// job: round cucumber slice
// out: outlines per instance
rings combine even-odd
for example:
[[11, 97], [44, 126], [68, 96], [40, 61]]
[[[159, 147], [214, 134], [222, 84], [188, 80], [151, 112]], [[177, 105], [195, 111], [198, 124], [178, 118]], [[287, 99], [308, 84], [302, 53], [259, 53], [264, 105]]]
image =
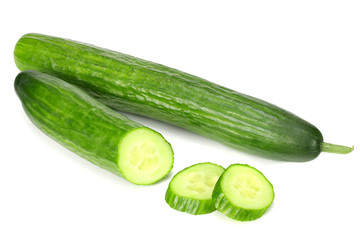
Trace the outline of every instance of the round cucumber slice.
[[207, 162], [205, 163], [199, 163], [186, 168], [175, 175], [169, 184], [165, 197], [166, 202], [174, 209], [195, 215], [211, 213], [216, 210], [215, 209], [212, 199], [212, 193], [215, 185], [224, 170], [224, 167], [211, 163]]
[[133, 183], [141, 185], [148, 185], [158, 181], [167, 175], [173, 167], [173, 151], [170, 144], [158, 133], [148, 128], [143, 128], [138, 128], [128, 133], [121, 141], [119, 145], [119, 152], [118, 165], [122, 174], [123, 174], [124, 178]]
[[241, 221], [247, 221], [254, 220], [261, 217], [272, 203], [274, 198], [273, 186], [263, 174], [255, 168], [244, 164], [233, 164], [227, 168], [221, 176], [216, 185], [213, 192], [212, 197], [214, 201], [215, 208], [230, 218]]

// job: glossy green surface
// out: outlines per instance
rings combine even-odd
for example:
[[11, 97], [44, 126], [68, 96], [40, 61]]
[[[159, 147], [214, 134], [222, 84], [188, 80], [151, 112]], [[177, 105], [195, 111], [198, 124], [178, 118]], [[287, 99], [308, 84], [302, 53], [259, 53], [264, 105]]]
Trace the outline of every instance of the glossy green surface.
[[81, 87], [104, 104], [116, 109], [141, 115], [160, 120], [183, 128], [218, 141], [234, 148], [264, 157], [289, 161], [307, 161], [315, 158], [321, 153], [322, 134], [316, 127], [291, 113], [271, 104], [210, 82], [198, 77], [158, 64], [113, 51], [65, 39], [38, 34], [26, 34], [17, 42], [14, 54], [16, 64], [20, 70], [33, 69], [52, 74]]
[[[24, 110], [33, 123], [45, 133], [52, 138], [67, 148], [98, 166], [108, 170], [120, 176], [126, 176], [119, 167], [119, 161], [124, 160], [119, 158], [119, 145], [126, 136], [137, 130], [155, 132], [133, 121], [95, 100], [89, 95], [79, 88], [58, 78], [32, 70], [27, 70], [18, 74], [15, 81], [15, 90], [22, 103]], [[158, 177], [157, 181], [162, 178], [171, 170], [173, 159], [171, 155], [171, 166], [165, 173]], [[168, 144], [165, 140], [161, 137], [162, 141]], [[132, 182], [137, 183], [136, 179]]]

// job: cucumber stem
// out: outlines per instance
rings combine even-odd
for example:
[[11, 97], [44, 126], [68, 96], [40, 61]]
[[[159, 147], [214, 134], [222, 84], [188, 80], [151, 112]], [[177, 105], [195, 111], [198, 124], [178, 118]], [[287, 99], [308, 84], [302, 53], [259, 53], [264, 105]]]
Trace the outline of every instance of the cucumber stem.
[[324, 142], [321, 145], [321, 151], [324, 152], [332, 153], [343, 154], [347, 154], [353, 151], [354, 150], [354, 146], [350, 147], [340, 145], [332, 144]]

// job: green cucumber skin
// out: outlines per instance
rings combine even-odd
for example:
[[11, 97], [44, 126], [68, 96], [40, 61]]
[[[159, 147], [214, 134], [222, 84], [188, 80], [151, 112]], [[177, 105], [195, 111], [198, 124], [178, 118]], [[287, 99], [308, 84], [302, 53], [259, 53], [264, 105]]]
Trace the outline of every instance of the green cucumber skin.
[[212, 198], [213, 198], [214, 205], [216, 209], [216, 210], [224, 214], [228, 217], [238, 221], [251, 221], [259, 218], [266, 212], [267, 208], [261, 209], [262, 210], [248, 209], [244, 209], [242, 208], [240, 209], [234, 206], [233, 205], [226, 197], [223, 193], [221, 189], [220, 183], [221, 177], [215, 185]]
[[15, 80], [15, 90], [22, 103], [24, 110], [33, 123], [46, 134], [70, 150], [98, 166], [118, 175], [123, 176], [117, 164], [119, 143], [125, 135], [135, 129], [142, 128], [145, 126], [135, 122], [105, 106], [94, 99], [79, 88], [57, 78], [49, 75], [34, 71], [27, 70], [19, 73]]
[[165, 195], [165, 200], [173, 209], [195, 215], [207, 214], [212, 212], [216, 210], [214, 204], [212, 200], [201, 200], [185, 197], [179, 196], [173, 193], [171, 189], [172, 188], [168, 188]]
[[234, 148], [263, 157], [288, 161], [307, 161], [315, 158], [321, 153], [322, 134], [316, 127], [293, 114], [269, 103], [237, 92], [210, 82], [198, 77], [158, 64], [113, 51], [65, 39], [38, 34], [26, 34], [20, 38], [16, 45], [14, 55], [16, 64], [20, 70], [32, 69], [51, 74], [57, 76], [82, 88], [104, 104], [116, 109], [149, 117], [178, 126], [199, 134], [213, 139]]

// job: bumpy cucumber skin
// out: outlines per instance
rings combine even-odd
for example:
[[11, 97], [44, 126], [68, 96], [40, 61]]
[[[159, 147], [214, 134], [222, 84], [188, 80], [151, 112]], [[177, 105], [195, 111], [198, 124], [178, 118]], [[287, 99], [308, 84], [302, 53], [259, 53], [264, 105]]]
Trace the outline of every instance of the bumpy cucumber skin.
[[307, 161], [315, 158], [321, 153], [322, 134], [316, 127], [291, 113], [266, 102], [234, 91], [189, 74], [158, 64], [113, 51], [60, 38], [37, 34], [25, 34], [16, 45], [14, 54], [16, 64], [20, 70], [33, 69], [52, 74], [81, 87], [106, 105], [119, 110], [142, 115], [163, 121], [183, 128], [218, 141], [224, 144], [243, 151], [267, 158], [289, 161]]
[[165, 200], [171, 208], [172, 208], [179, 211], [184, 212], [195, 215], [207, 214], [212, 212], [216, 210], [215, 206], [214, 205], [213, 198], [206, 200], [201, 200], [188, 197], [181, 196], [177, 194], [172, 190], [171, 185], [172, 182], [175, 177], [179, 174], [180, 174], [186, 170], [195, 166], [205, 164], [212, 164], [222, 168], [225, 170], [222, 166], [213, 163], [207, 162], [203, 163], [200, 163], [187, 167], [179, 172], [174, 176], [170, 182], [167, 190], [165, 196]]
[[[267, 210], [271, 205], [273, 201], [274, 196], [269, 205], [261, 209], [250, 209], [240, 208], [234, 205], [224, 194], [222, 190], [221, 183], [223, 177], [226, 170], [225, 170], [215, 185], [212, 197], [216, 210], [217, 210], [222, 213], [228, 217], [238, 221], [250, 221], [255, 220], [261, 217]], [[231, 164], [227, 169], [234, 165], [242, 165], [253, 168], [253, 167], [250, 166], [245, 164]], [[269, 182], [272, 188], [273, 190], [272, 184]], [[260, 173], [266, 178], [261, 172], [258, 173]]]
[[166, 192], [165, 199], [169, 206], [176, 210], [183, 212], [184, 212], [195, 215], [207, 214], [212, 212], [216, 210], [213, 202], [212, 199], [208, 200], [201, 200], [185, 197], [179, 196], [173, 192], [171, 188], [168, 188]]
[[122, 177], [124, 177], [118, 165], [118, 152], [119, 144], [123, 138], [127, 134], [136, 129], [145, 127], [139, 123], [135, 122], [95, 100], [81, 89], [58, 78], [35, 71], [28, 70], [19, 73], [15, 80], [15, 90], [22, 103], [24, 109], [27, 115], [36, 126], [46, 134], [70, 150], [96, 165]]

